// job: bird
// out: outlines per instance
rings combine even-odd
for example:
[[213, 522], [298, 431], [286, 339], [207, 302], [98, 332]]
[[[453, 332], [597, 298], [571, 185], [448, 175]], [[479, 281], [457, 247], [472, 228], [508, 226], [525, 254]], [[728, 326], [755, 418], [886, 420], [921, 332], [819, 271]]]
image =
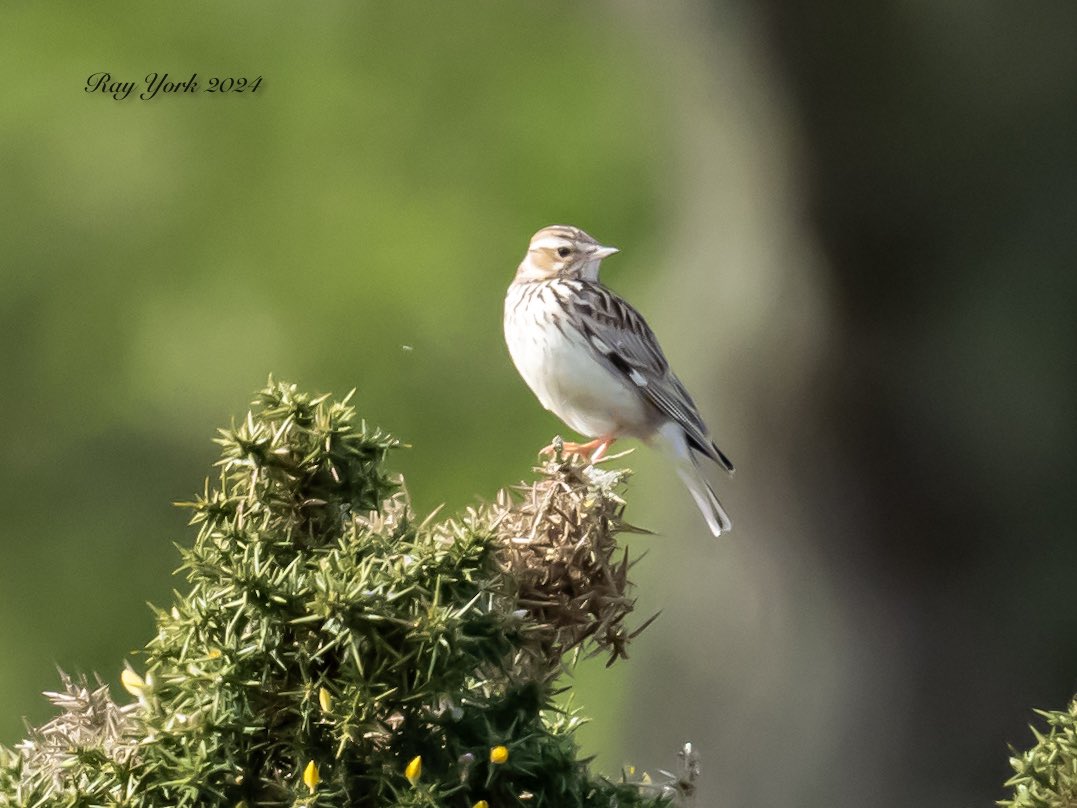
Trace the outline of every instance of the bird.
[[[636, 309], [598, 280], [601, 261], [620, 251], [616, 247], [604, 246], [578, 227], [552, 224], [535, 233], [507, 291], [504, 308], [504, 335], [513, 363], [540, 403], [575, 431], [592, 439], [585, 443], [564, 442], [563, 453], [589, 456], [592, 463], [599, 461], [619, 437], [633, 437], [662, 448], [695, 501], [715, 538], [732, 529], [732, 521], [699, 467], [699, 455], [732, 474], [735, 466], [715, 443], [687, 390], [671, 369], [653, 331]], [[542, 452], [553, 453], [553, 443]]]

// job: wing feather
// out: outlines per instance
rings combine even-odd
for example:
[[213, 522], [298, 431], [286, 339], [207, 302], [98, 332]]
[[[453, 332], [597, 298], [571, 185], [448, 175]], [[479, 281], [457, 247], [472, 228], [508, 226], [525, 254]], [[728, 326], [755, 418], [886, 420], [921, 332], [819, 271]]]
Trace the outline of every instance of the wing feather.
[[684, 430], [689, 445], [709, 457], [730, 472], [734, 470], [733, 464], [709, 436], [707, 428], [687, 390], [672, 371], [653, 332], [640, 313], [625, 301], [600, 284], [574, 280], [557, 284], [567, 288], [558, 291], [562, 304], [576, 315], [572, 318], [586, 338], [586, 342], [611, 370], [626, 377], [660, 413], [678, 423]]

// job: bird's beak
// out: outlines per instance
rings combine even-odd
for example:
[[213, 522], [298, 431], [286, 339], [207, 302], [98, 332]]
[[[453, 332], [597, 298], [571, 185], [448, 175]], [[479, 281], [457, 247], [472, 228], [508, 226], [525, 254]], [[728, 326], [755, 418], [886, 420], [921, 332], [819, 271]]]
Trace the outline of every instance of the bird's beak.
[[618, 248], [609, 246], [600, 246], [595, 247], [592, 253], [593, 257], [600, 259], [603, 259], [620, 251]]

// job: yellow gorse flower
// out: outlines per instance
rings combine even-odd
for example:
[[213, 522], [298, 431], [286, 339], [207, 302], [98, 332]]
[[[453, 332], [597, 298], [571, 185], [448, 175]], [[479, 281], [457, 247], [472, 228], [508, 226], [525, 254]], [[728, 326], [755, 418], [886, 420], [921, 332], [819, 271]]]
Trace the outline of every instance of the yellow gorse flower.
[[489, 803], [485, 800], [480, 800], [474, 804], [472, 808], [489, 808]]
[[421, 756], [416, 756], [408, 763], [404, 774], [412, 786], [416, 785], [421, 776], [422, 768], [422, 761]]
[[489, 759], [492, 764], [499, 765], [506, 763], [509, 758], [509, 751], [507, 747], [503, 745], [499, 745], [491, 748], [490, 752]]
[[321, 687], [319, 691], [319, 704], [322, 711], [327, 713], [331, 711], [333, 702], [331, 693], [324, 687]]
[[315, 791], [320, 781], [320, 774], [316, 763], [311, 759], [305, 768], [303, 775], [303, 781], [312, 794]]
[[132, 695], [137, 697], [141, 696], [146, 686], [146, 684], [142, 677], [129, 668], [125, 668], [121, 674], [121, 682], [124, 688]]

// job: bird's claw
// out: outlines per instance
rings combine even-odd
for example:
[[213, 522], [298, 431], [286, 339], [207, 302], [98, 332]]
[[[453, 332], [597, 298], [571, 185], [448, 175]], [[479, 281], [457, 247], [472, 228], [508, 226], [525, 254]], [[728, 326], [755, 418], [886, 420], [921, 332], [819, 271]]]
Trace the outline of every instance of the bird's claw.
[[565, 442], [560, 436], [556, 436], [552, 442], [541, 450], [539, 454], [545, 456], [550, 456], [557, 460], [567, 456], [575, 455], [587, 458], [592, 464], [601, 460], [615, 440], [614, 438], [598, 438], [585, 443]]

